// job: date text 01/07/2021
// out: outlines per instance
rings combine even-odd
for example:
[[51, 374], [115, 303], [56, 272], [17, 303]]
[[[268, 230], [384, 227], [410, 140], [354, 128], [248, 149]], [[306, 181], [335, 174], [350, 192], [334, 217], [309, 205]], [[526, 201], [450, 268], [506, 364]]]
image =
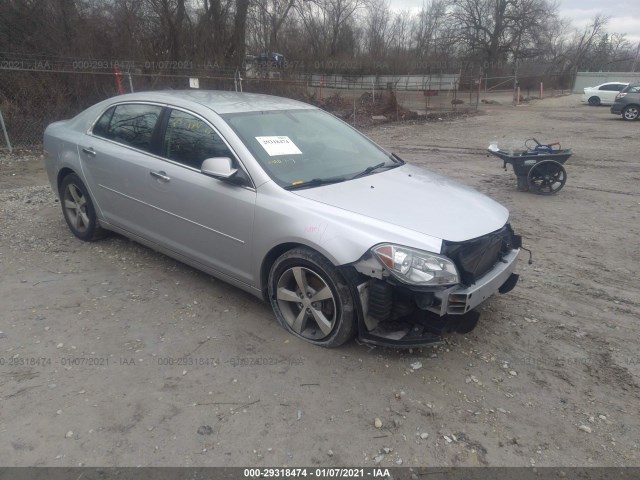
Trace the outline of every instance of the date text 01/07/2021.
[[330, 467], [326, 468], [245, 468], [242, 475], [246, 478], [277, 478], [281, 477], [298, 478], [302, 477], [329, 478], [388, 478], [390, 475], [389, 470], [385, 468], [333, 468]]

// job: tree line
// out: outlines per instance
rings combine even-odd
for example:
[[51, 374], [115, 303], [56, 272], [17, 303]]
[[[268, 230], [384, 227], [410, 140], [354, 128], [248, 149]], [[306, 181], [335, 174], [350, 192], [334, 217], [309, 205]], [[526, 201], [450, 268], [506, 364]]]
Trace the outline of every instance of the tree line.
[[607, 17], [597, 14], [585, 28], [577, 29], [559, 15], [558, 5], [551, 0], [428, 0], [417, 10], [394, 10], [386, 0], [7, 0], [0, 0], [0, 56], [6, 53], [71, 58], [123, 59], [156, 62], [189, 62], [238, 68], [246, 64], [249, 53], [276, 52], [286, 55], [291, 69], [329, 73], [362, 74], [396, 74], [457, 73], [470, 76], [539, 75], [571, 76], [577, 71], [630, 71], [635, 68], [639, 50], [621, 33], [610, 33], [607, 28]]

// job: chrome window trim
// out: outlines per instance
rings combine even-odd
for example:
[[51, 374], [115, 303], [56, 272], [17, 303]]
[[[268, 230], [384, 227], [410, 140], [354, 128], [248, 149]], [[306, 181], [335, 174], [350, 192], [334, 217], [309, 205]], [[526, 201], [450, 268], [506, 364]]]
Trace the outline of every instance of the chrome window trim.
[[85, 133], [89, 136], [135, 151], [166, 162], [198, 173], [204, 175], [200, 170], [162, 156], [121, 143], [92, 133], [95, 125], [104, 114], [111, 108], [123, 105], [142, 105], [157, 106], [182, 111], [195, 117], [200, 119], [214, 131], [224, 143], [238, 162], [242, 170], [250, 181], [250, 185], [239, 185], [237, 186], [256, 192], [255, 183], [251, 176], [236, 152], [214, 126], [203, 116], [182, 107], [172, 105], [164, 103], [141, 101], [124, 101], [114, 103], [109, 105], [99, 114]]

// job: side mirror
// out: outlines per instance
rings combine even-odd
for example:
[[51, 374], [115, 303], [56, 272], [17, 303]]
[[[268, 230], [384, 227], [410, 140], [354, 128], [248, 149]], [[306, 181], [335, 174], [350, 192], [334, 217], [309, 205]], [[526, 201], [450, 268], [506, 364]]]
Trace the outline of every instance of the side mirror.
[[238, 169], [233, 167], [233, 163], [231, 159], [227, 157], [215, 157], [213, 158], [209, 158], [204, 160], [201, 166], [201, 173], [211, 177], [223, 180], [229, 179], [235, 175], [238, 171]]

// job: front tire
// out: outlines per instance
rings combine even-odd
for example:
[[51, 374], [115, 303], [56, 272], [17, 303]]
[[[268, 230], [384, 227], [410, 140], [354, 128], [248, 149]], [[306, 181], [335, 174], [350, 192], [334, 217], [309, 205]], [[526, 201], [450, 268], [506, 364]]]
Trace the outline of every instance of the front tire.
[[640, 114], [640, 109], [638, 106], [634, 105], [630, 105], [626, 107], [625, 107], [623, 111], [622, 112], [622, 117], [624, 120], [631, 121], [636, 120], [639, 118]]
[[95, 209], [87, 189], [81, 180], [76, 174], [72, 173], [64, 177], [60, 187], [60, 199], [64, 217], [71, 232], [78, 238], [87, 242], [95, 240], [103, 236], [104, 231], [98, 224]]
[[317, 252], [307, 248], [301, 247], [286, 252], [275, 261], [270, 271], [268, 283], [269, 298], [279, 324], [289, 332], [313, 344], [326, 347], [336, 347], [342, 345], [354, 336], [356, 329], [356, 316], [355, 301], [347, 282], [336, 268], [327, 259]]
[[593, 96], [588, 99], [588, 104], [591, 106], [598, 106], [602, 103], [601, 102], [600, 98], [596, 96]]

